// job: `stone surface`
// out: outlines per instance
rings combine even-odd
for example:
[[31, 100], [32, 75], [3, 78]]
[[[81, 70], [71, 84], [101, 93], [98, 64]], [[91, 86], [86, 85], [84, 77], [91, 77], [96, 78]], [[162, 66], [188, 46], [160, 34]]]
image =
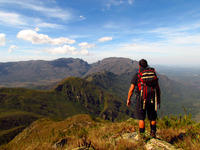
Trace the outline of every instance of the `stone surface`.
[[130, 133], [126, 133], [121, 136], [123, 139], [131, 140], [133, 142], [137, 142], [139, 140], [139, 136], [137, 132], [134, 132]]
[[[146, 134], [146, 139], [147, 141], [145, 145], [146, 149], [149, 150], [177, 150], [177, 148], [171, 144], [165, 141], [159, 139], [151, 138], [147, 135]], [[126, 133], [122, 135], [117, 139], [115, 140], [119, 140], [120, 138], [128, 140], [132, 142], [136, 142], [135, 143], [139, 141], [140, 140], [139, 138], [139, 134], [137, 132], [134, 132], [130, 133]], [[179, 150], [181, 150], [180, 148]]]
[[152, 139], [149, 140], [146, 145], [145, 145], [147, 150], [177, 150], [177, 148], [169, 143], [166, 142], [161, 140], [152, 138]]

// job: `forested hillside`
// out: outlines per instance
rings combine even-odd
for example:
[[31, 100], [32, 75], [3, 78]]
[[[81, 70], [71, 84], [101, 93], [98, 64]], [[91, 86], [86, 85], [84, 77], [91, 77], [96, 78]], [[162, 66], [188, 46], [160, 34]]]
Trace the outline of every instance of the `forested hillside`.
[[56, 120], [61, 120], [73, 115], [80, 114], [89, 114], [95, 117], [100, 117], [107, 120], [113, 121], [126, 119], [133, 116], [133, 109], [126, 107], [126, 105], [120, 98], [113, 94], [106, 92], [98, 87], [80, 78], [76, 77], [69, 77], [58, 84], [54, 89], [47, 91], [32, 90], [23, 88], [0, 88], [0, 143], [6, 143], [12, 138], [20, 132], [31, 123], [36, 120], [43, 117], [48, 117], [52, 118]]

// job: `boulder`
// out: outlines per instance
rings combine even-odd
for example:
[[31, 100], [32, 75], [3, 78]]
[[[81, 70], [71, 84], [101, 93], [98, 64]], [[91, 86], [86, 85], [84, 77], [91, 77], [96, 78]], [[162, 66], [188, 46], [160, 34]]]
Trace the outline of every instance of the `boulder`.
[[[145, 146], [147, 150], [177, 150], [177, 148], [169, 143], [168, 143], [165, 141], [153, 138], [149, 140]], [[179, 150], [181, 150], [180, 148]]]

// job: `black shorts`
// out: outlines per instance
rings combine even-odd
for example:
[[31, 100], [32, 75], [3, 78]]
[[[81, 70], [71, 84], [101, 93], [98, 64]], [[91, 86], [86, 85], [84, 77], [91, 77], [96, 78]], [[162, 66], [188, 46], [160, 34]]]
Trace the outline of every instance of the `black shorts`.
[[143, 107], [143, 101], [141, 100], [140, 99], [138, 95], [136, 98], [136, 103], [135, 107], [134, 116], [135, 118], [141, 120], [145, 120], [146, 116], [146, 112], [147, 113], [148, 119], [153, 121], [157, 119], [157, 111], [155, 111], [155, 104], [153, 103], [146, 103], [145, 108], [144, 110]]

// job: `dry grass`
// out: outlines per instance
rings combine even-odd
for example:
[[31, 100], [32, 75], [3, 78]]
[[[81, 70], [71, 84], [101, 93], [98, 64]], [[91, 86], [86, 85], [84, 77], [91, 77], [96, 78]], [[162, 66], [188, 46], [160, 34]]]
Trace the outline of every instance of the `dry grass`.
[[[145, 149], [144, 144], [146, 143], [142, 141], [134, 143], [129, 140], [122, 139], [122, 134], [136, 131], [138, 127], [138, 122], [132, 119], [128, 121], [115, 123], [96, 118], [93, 118], [88, 115], [77, 115], [69, 118], [64, 121], [59, 122], [55, 122], [48, 119], [42, 119], [35, 122], [30, 127], [26, 129], [7, 145], [1, 148], [4, 149], [10, 149], [8, 150], [16, 149], [16, 147], [21, 150], [25, 149], [28, 150], [52, 150], [56, 148], [51, 147], [56, 143], [64, 139], [65, 141], [63, 149], [71, 149], [79, 147], [89, 147], [98, 150], [114, 150]], [[165, 119], [159, 119], [157, 125], [158, 128], [157, 133], [160, 138], [161, 139], [171, 143], [177, 147], [185, 149], [200, 149], [200, 132], [199, 134], [200, 124], [184, 124], [180, 124], [176, 126], [172, 126], [167, 123]], [[149, 130], [148, 123], [146, 123], [147, 128], [146, 133]], [[172, 120], [168, 120], [172, 123]]]

